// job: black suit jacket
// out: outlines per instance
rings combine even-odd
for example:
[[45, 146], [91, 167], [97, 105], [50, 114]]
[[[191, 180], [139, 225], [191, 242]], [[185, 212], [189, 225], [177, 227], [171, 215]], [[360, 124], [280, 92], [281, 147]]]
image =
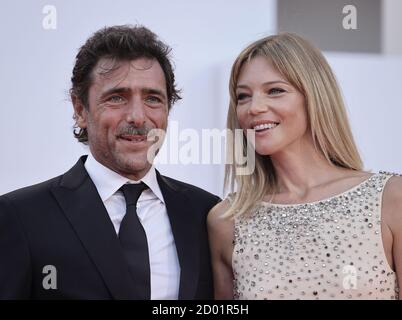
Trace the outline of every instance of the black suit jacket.
[[[93, 183], [84, 167], [85, 155], [65, 174], [40, 184], [17, 190], [0, 197], [0, 299], [137, 299], [137, 293], [115, 231], [113, 225]], [[161, 175], [157, 171], [157, 179], [165, 201], [181, 268], [179, 294], [179, 299], [213, 299], [213, 288], [206, 225], [207, 212], [221, 199], [197, 187]], [[43, 268], [49, 264], [57, 269], [57, 289], [45, 289], [42, 282], [47, 273], [43, 273]]]

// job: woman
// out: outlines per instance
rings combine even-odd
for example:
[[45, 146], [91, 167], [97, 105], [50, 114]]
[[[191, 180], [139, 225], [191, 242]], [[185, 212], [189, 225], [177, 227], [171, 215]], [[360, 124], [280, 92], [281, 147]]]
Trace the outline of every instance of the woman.
[[[235, 165], [228, 165], [226, 172], [226, 185], [237, 186], [236, 192], [212, 209], [208, 217], [208, 224], [215, 285], [215, 298], [223, 299], [397, 299], [402, 277], [398, 281], [397, 274], [402, 275], [402, 178], [385, 173], [373, 174], [362, 170], [362, 163], [353, 138], [340, 92], [334, 76], [323, 55], [305, 40], [294, 34], [285, 33], [258, 40], [242, 51], [233, 65], [230, 82], [230, 104], [228, 114], [228, 129], [255, 130], [255, 169], [251, 175], [235, 176]], [[234, 144], [227, 146], [232, 160], [235, 148]]]

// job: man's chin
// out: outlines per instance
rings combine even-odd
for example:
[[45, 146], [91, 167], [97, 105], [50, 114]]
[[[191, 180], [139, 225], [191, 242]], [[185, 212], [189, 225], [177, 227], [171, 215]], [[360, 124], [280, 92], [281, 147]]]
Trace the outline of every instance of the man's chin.
[[148, 162], [146, 157], [146, 153], [140, 153], [142, 154], [134, 153], [132, 154], [124, 154], [126, 155], [118, 154], [116, 156], [116, 161], [120, 170], [130, 174], [135, 174], [139, 172], [141, 172], [150, 168], [152, 164]]

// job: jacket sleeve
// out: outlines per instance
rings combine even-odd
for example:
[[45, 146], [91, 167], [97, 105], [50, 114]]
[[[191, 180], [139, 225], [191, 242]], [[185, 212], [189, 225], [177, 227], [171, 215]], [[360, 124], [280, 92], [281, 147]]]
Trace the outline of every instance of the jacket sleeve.
[[32, 278], [30, 257], [30, 253], [27, 240], [20, 220], [17, 212], [7, 197], [3, 196], [0, 199], [0, 300], [9, 299], [29, 299], [31, 295], [31, 287]]

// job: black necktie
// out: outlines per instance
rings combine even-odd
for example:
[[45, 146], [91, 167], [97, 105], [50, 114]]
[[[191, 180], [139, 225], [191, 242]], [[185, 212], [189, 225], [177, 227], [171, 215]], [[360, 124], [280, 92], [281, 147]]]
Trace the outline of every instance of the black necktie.
[[126, 184], [119, 189], [123, 192], [126, 202], [126, 213], [120, 225], [119, 236], [120, 242], [125, 255], [139, 295], [138, 299], [146, 300], [150, 300], [150, 268], [148, 248], [146, 234], [140, 221], [137, 214], [136, 204], [142, 192], [149, 187], [142, 182], [139, 184]]

